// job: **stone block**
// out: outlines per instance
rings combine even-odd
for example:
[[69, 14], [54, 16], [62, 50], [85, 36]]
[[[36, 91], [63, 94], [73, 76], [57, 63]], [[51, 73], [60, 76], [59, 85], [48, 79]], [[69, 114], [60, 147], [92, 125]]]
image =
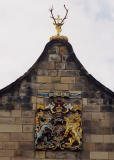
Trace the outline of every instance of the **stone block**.
[[69, 89], [70, 91], [74, 91], [83, 90], [81, 84], [76, 82], [75, 84], [69, 84]]
[[29, 116], [29, 118], [27, 117], [19, 118], [21, 117], [16, 117], [15, 120], [15, 124], [34, 124], [34, 118], [30, 118]]
[[104, 112], [105, 116], [105, 120], [106, 119], [114, 120], [114, 113], [112, 112]]
[[16, 142], [0, 142], [1, 149], [6, 150], [18, 149], [18, 143]]
[[55, 69], [55, 62], [51, 61], [53, 62], [48, 62], [47, 65], [47, 69], [51, 70], [52, 68], [52, 70]]
[[48, 50], [48, 54], [59, 54], [59, 46], [53, 46], [52, 48]]
[[68, 52], [66, 46], [61, 46], [60, 49], [60, 53], [59, 51], [60, 55], [62, 55], [68, 54]]
[[20, 149], [23, 148], [23, 150], [32, 150], [30, 151], [34, 150], [34, 143], [32, 142], [18, 142], [18, 145]]
[[18, 125], [8, 124], [10, 125], [6, 124], [0, 124], [0, 132], [22, 132], [22, 125]]
[[91, 142], [94, 143], [103, 143], [104, 141], [104, 135], [91, 135]]
[[92, 113], [92, 119], [94, 120], [98, 120], [105, 119], [105, 114], [101, 112], [96, 112]]
[[35, 113], [34, 111], [24, 111], [23, 109], [22, 113], [22, 117], [34, 117]]
[[15, 118], [13, 117], [14, 118], [10, 117], [12, 118], [8, 117], [3, 117], [5, 118], [0, 118], [0, 124], [11, 124], [15, 123]]
[[69, 57], [69, 55], [62, 55], [62, 62], [67, 62]]
[[109, 153], [109, 158], [108, 156], [109, 160], [114, 160], [114, 152], [109, 152], [108, 155]]
[[0, 133], [0, 142], [5, 141], [9, 141], [10, 137], [10, 133]]
[[34, 136], [33, 133], [11, 133], [10, 140], [11, 141], [16, 141], [20, 142], [21, 140], [21, 142], [28, 141], [29, 141], [29, 142], [34, 140]]
[[70, 84], [75, 83], [75, 77], [61, 77], [61, 83], [72, 83]]
[[48, 70], [42, 69], [38, 69], [37, 74], [40, 76], [48, 76]]
[[83, 112], [82, 117], [83, 120], [90, 120], [91, 122], [92, 118], [92, 113], [90, 112]]
[[45, 153], [46, 155], [45, 151], [36, 151], [36, 154], [35, 158], [42, 159], [46, 158], [45, 157]]
[[12, 110], [11, 112], [11, 116], [14, 117], [21, 117], [21, 110]]
[[48, 75], [51, 76], [57, 76], [57, 70], [48, 70]]
[[0, 157], [0, 160], [11, 160], [10, 157]]
[[76, 158], [77, 153], [75, 152], [68, 151], [64, 151], [58, 152], [60, 151], [56, 151], [50, 152], [52, 151], [47, 151], [46, 154], [46, 159], [53, 159], [51, 160], [56, 159], [62, 159], [60, 160], [64, 159], [75, 160]]
[[0, 113], [0, 117], [8, 117], [12, 114], [10, 113], [12, 112], [8, 111], [1, 110]]
[[101, 160], [99, 159], [104, 160], [108, 160], [108, 152], [90, 152], [90, 159], [96, 159]]
[[109, 152], [114, 151], [114, 144], [108, 143], [96, 143], [95, 145], [96, 151], [111, 151]]
[[98, 105], [92, 105], [90, 106], [86, 105], [88, 106], [83, 106], [83, 111], [90, 112], [100, 112], [100, 106]]
[[14, 150], [8, 150], [4, 149], [6, 150], [0, 150], [0, 157], [13, 157], [14, 155]]
[[101, 118], [100, 123], [100, 125], [103, 127], [110, 127], [110, 120], [109, 119], [103, 120]]
[[50, 53], [49, 58], [50, 63], [52, 61], [57, 62], [61, 62], [61, 56], [60, 56], [56, 54], [51, 54]]
[[60, 83], [60, 77], [51, 77], [52, 84], [53, 83]]
[[83, 98], [82, 102], [83, 100], [82, 104], [83, 102], [83, 105], [86, 105], [87, 107], [88, 102], [87, 98]]
[[43, 84], [41, 83], [39, 84], [38, 85], [38, 90], [52, 90], [53, 89], [53, 85], [51, 83], [47, 84]]
[[32, 110], [33, 108], [33, 104], [29, 103], [22, 103], [21, 105], [21, 109], [24, 110]]
[[54, 85], [54, 89], [57, 90], [68, 90], [68, 84], [61, 84], [57, 83], [55, 84]]
[[47, 76], [38, 76], [37, 78], [37, 82], [40, 83], [51, 83], [51, 77]]
[[64, 70], [65, 68], [65, 63], [56, 63], [56, 69], [60, 70]]
[[77, 153], [80, 155], [78, 157], [80, 158], [77, 160], [89, 160], [90, 158], [90, 151], [82, 151]]
[[83, 141], [85, 142], [89, 142], [90, 144], [91, 140], [91, 135], [89, 134], [84, 134], [83, 137]]
[[69, 70], [74, 70], [78, 69], [76, 65], [76, 63], [72, 62], [67, 62], [66, 65], [66, 69]]
[[95, 151], [95, 144], [93, 143], [84, 143], [83, 146], [83, 150], [86, 151]]
[[111, 135], [111, 142], [114, 143], [114, 135]]
[[34, 126], [32, 125], [23, 125], [23, 132], [33, 132], [33, 130]]
[[101, 111], [104, 112], [112, 112], [112, 106], [110, 105], [103, 105], [105, 106], [101, 106]]
[[63, 76], [69, 77], [71, 77], [74, 76], [72, 77], [77, 76], [75, 77], [79, 76], [79, 70], [59, 70], [58, 72], [58, 76], [62, 76], [65, 77]]
[[15, 154], [14, 152], [15, 156], [15, 157], [19, 157], [28, 158], [34, 158], [34, 151], [26, 150], [21, 149], [19, 150], [15, 150]]
[[37, 160], [33, 158], [24, 157], [20, 156], [16, 157], [18, 156], [14, 157], [10, 160]]
[[[39, 98], [38, 96], [37, 101], [37, 103], [42, 104], [44, 104], [44, 98]], [[45, 93], [44, 91], [43, 93]], [[39, 93], [39, 92], [38, 91], [38, 93]]]
[[31, 101], [31, 103], [35, 104], [37, 99], [36, 96], [32, 96]]
[[22, 123], [25, 124], [34, 124], [35, 119], [33, 118], [29, 118], [31, 117], [27, 118], [29, 117], [23, 117], [22, 119]]

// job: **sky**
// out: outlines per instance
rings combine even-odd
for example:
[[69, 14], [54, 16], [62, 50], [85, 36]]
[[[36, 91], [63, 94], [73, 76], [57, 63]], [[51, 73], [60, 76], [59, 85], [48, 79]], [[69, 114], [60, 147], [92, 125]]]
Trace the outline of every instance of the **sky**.
[[45, 46], [49, 41], [50, 36], [57, 35], [51, 18], [50, 19], [50, 14], [49, 9], [53, 4], [54, 10], [54, 15], [57, 16], [58, 14], [63, 18], [65, 14], [64, 5], [65, 4], [69, 10], [68, 16], [62, 29], [62, 33], [60, 34], [67, 36], [69, 39], [69, 43], [71, 44], [76, 55], [87, 71], [99, 81], [107, 87], [113, 91], [114, 91], [114, 0], [0, 0], [0, 89], [5, 87], [14, 81], [25, 73], [35, 62], [42, 52]]

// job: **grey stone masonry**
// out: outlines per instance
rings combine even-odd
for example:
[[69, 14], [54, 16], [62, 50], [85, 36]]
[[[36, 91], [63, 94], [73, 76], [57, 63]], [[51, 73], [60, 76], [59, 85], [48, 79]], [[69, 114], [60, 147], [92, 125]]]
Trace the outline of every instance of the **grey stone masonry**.
[[[53, 40], [47, 43], [43, 52], [34, 65], [21, 77], [11, 84], [0, 91], [0, 160], [66, 160], [114, 160], [114, 93], [99, 82], [91, 75], [87, 72], [74, 53], [71, 44], [64, 40], [56, 39], [58, 40]], [[77, 152], [73, 151], [65, 150], [62, 151], [58, 150], [54, 151], [48, 150], [43, 151], [35, 150], [34, 140], [35, 124], [35, 116], [37, 104], [48, 104], [49, 102], [48, 98], [39, 96], [38, 95], [46, 93], [44, 94], [52, 93], [61, 94], [76, 94], [80, 97], [76, 97], [72, 100], [67, 97], [63, 97], [64, 102], [70, 102], [74, 104], [81, 104], [83, 109], [82, 112], [82, 125], [83, 133], [82, 146], [82, 150]]]

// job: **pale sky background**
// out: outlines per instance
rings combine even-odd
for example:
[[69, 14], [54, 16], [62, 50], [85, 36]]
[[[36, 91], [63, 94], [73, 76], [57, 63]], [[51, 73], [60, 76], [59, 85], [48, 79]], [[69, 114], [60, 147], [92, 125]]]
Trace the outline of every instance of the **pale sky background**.
[[64, 24], [62, 34], [68, 36], [70, 42], [73, 47], [75, 53], [88, 72], [94, 76], [98, 80], [102, 83], [109, 88], [114, 91], [114, 0], [0, 0], [0, 89], [8, 85], [24, 74], [34, 63], [42, 52], [46, 44], [49, 41], [49, 37], [56, 34], [54, 27], [52, 24], [52, 19], [50, 19], [50, 15], [49, 8], [53, 5], [55, 9], [54, 12], [55, 15], [59, 14], [64, 17], [65, 11], [63, 7], [64, 3], [69, 9], [68, 19], [65, 22], [65, 26]]

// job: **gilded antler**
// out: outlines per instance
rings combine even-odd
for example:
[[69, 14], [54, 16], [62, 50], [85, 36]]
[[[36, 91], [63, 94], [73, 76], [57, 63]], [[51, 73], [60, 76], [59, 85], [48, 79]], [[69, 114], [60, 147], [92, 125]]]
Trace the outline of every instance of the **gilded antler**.
[[64, 18], [62, 19], [61, 23], [64, 23], [64, 20], [67, 19], [68, 11], [68, 10], [64, 4], [65, 11], [66, 9], [66, 14]]
[[53, 23], [55, 26], [56, 32], [57, 30], [57, 35], [49, 39], [51, 39], [55, 38], [53, 39], [58, 38], [64, 39], [68, 41], [68, 38], [64, 36], [60, 36], [60, 32], [63, 30], [61, 28], [64, 23], [65, 19], [67, 19], [68, 11], [68, 10], [64, 4], [65, 11], [66, 9], [66, 13], [64, 17], [65, 18], [60, 18], [59, 14], [56, 18], [55, 18], [53, 14], [53, 9], [54, 11], [53, 7], [53, 5], [51, 9], [49, 9], [51, 13], [51, 17], [54, 21], [54, 23]]
[[51, 9], [49, 9], [51, 13], [51, 17], [54, 21], [55, 25], [56, 23], [56, 19], [54, 18], [53, 11], [53, 5]]

